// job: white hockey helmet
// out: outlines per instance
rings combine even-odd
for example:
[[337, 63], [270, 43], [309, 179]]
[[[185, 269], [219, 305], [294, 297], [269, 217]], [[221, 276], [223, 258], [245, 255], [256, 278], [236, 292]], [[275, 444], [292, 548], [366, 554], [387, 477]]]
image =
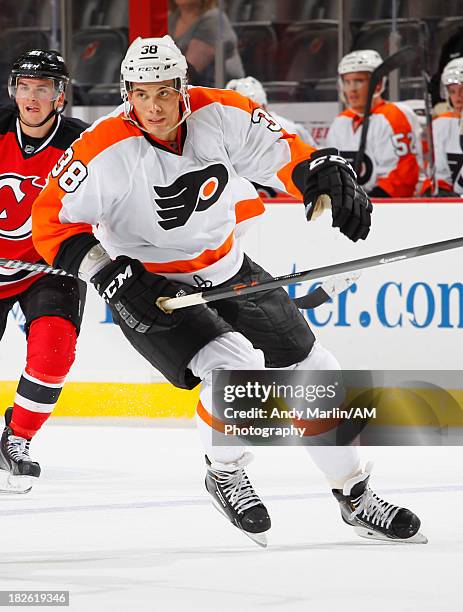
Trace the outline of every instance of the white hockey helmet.
[[260, 106], [267, 106], [267, 95], [260, 81], [250, 75], [248, 77], [230, 80], [226, 85], [226, 89], [231, 89], [251, 99]]
[[122, 99], [124, 103], [126, 117], [129, 118], [131, 106], [128, 100], [128, 93], [131, 89], [133, 83], [155, 83], [175, 79], [175, 89], [182, 95], [184, 107], [183, 115], [177, 126], [191, 113], [189, 100], [187, 76], [187, 62], [183, 54], [169, 35], [165, 35], [161, 38], [138, 38], [134, 40], [128, 49], [121, 65], [120, 86]]
[[369, 49], [364, 50], [359, 50], [351, 52], [343, 57], [338, 66], [338, 73], [340, 76], [348, 73], [364, 71], [367, 72], [373, 72], [383, 61], [381, 56], [377, 51]]
[[440, 92], [441, 97], [446, 99], [447, 103], [452, 106], [448, 91], [448, 85], [455, 84], [463, 84], [463, 57], [459, 57], [454, 59], [447, 63], [443, 70], [441, 77]]
[[[383, 61], [382, 57], [376, 50], [368, 49], [356, 50], [344, 56], [338, 65], [338, 85], [342, 101], [345, 102], [343, 91], [342, 76], [349, 73], [358, 72], [373, 72]], [[375, 97], [382, 94], [386, 85], [386, 78], [383, 77], [381, 89], [375, 96]]]

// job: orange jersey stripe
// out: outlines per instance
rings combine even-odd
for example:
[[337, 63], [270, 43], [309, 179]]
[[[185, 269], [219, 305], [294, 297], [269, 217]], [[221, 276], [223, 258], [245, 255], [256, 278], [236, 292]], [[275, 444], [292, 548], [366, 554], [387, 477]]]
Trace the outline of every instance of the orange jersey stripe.
[[201, 401], [199, 401], [197, 407], [197, 413], [200, 418], [208, 425], [217, 431], [224, 433], [225, 429], [225, 426], [223, 422], [212, 415], [206, 410]]
[[287, 141], [290, 149], [291, 157], [291, 161], [284, 166], [278, 171], [277, 176], [283, 183], [285, 187], [285, 191], [290, 194], [298, 200], [303, 200], [303, 195], [294, 183], [292, 178], [292, 174], [296, 166], [300, 163], [307, 160], [316, 149], [305, 143], [297, 136], [288, 134], [285, 132], [282, 138]]
[[265, 211], [265, 207], [260, 197], [252, 199], [237, 201], [235, 208], [236, 220], [237, 224], [238, 223], [260, 215]]
[[378, 105], [372, 110], [372, 114], [381, 114], [388, 118], [391, 127], [395, 133], [403, 133], [411, 130], [411, 126], [404, 112], [399, 107], [392, 103], [384, 103]]
[[228, 90], [209, 88], [198, 88], [194, 87], [189, 89], [191, 110], [194, 112], [210, 104], [217, 103], [227, 106], [232, 106], [240, 109], [246, 111], [251, 114], [255, 108], [260, 107], [251, 100], [232, 90]]
[[338, 116], [345, 116], [351, 118], [364, 117], [362, 116], [357, 114], [354, 110], [350, 108], [346, 108], [346, 109], [340, 112]]
[[459, 119], [460, 118], [460, 114], [454, 111], [450, 111], [439, 114], [436, 118], [435, 116], [433, 120], [441, 118], [455, 118]]
[[216, 249], [208, 249], [204, 251], [196, 258], [189, 260], [180, 260], [162, 263], [144, 262], [144, 266], [148, 271], [156, 273], [189, 273], [198, 271], [218, 261], [230, 251], [234, 242], [234, 233], [232, 232], [223, 243]]

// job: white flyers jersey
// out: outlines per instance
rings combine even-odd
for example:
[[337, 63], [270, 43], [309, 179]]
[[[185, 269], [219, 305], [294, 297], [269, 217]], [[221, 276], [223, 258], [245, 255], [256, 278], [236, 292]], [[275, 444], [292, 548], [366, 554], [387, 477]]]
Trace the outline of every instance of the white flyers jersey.
[[[419, 176], [419, 165], [416, 153], [416, 137], [414, 129], [407, 113], [397, 105], [381, 101], [372, 111], [370, 118], [363, 166], [359, 174], [358, 181], [368, 193], [377, 186], [391, 197], [410, 197], [414, 195], [415, 189]], [[330, 127], [325, 146], [337, 148], [343, 156], [352, 163], [359, 148], [363, 116], [348, 108], [337, 116]]]
[[[433, 122], [433, 135], [435, 154], [436, 178], [440, 187], [446, 190], [452, 191], [458, 194], [463, 194], [463, 174], [462, 170], [463, 162], [463, 152], [460, 145], [460, 115], [455, 112], [446, 112], [435, 118]], [[423, 187], [423, 190], [430, 186], [430, 181], [427, 181]]]
[[317, 146], [314, 140], [307, 129], [301, 124], [293, 121], [274, 112], [271, 110], [269, 111], [272, 116], [282, 127], [285, 131], [291, 134], [296, 134], [306, 143], [313, 147]]
[[45, 260], [53, 263], [63, 241], [83, 232], [91, 233], [93, 226], [98, 226], [98, 237], [112, 258], [125, 255], [141, 260], [148, 270], [174, 279], [193, 284], [195, 274], [215, 284], [225, 281], [237, 272], [242, 262], [242, 254], [236, 235], [236, 226], [263, 213], [265, 208], [250, 180], [265, 184], [302, 199], [302, 194], [293, 182], [292, 173], [295, 166], [309, 157], [313, 149], [296, 137], [285, 132], [269, 114], [250, 100], [233, 91], [194, 87], [189, 89], [192, 113], [179, 128], [176, 147], [151, 137], [133, 122], [125, 118], [122, 109], [98, 121], [73, 143], [51, 173], [48, 183], [33, 207], [33, 238], [35, 246]]

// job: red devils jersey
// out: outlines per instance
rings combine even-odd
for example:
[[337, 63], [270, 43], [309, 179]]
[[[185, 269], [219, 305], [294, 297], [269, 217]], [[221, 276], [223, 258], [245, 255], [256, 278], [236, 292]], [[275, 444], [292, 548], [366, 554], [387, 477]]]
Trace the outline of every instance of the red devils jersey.
[[[25, 142], [20, 130], [19, 123], [14, 107], [0, 107], [0, 258], [17, 259], [30, 262], [36, 262], [42, 259], [32, 244], [31, 227], [31, 210], [33, 202], [45, 185], [48, 174], [63, 153], [87, 126], [79, 120], [58, 116], [56, 123], [44, 141], [37, 141], [37, 146]], [[0, 300], [22, 292], [41, 276], [36, 273], [0, 267]]]

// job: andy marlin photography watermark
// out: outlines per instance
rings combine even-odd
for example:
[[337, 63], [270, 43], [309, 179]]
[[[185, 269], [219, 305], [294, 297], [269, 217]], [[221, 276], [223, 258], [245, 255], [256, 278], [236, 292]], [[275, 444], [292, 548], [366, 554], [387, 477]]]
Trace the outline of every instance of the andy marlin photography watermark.
[[[343, 389], [338, 380], [329, 385], [319, 384], [280, 384], [273, 381], [270, 385], [257, 381], [248, 381], [244, 384], [226, 385], [224, 389], [224, 403], [230, 405], [223, 410], [225, 418], [231, 422], [224, 424], [224, 434], [229, 435], [260, 435], [266, 438], [273, 435], [284, 437], [297, 436], [302, 437], [309, 433], [310, 424], [303, 424], [308, 420], [317, 420], [350, 419], [354, 418], [367, 419], [376, 417], [376, 408], [356, 407], [341, 408], [344, 396]], [[273, 421], [274, 425], [260, 426], [252, 423], [247, 426], [242, 424], [243, 419], [261, 421]], [[255, 406], [247, 409], [236, 408], [244, 399], [255, 400]], [[287, 425], [279, 424], [285, 421], [290, 421]]]
[[259, 371], [214, 371], [211, 414], [214, 444], [221, 446], [239, 444], [266, 445], [424, 445], [460, 445], [463, 440], [463, 386], [458, 372], [374, 371], [312, 371], [263, 370]]

